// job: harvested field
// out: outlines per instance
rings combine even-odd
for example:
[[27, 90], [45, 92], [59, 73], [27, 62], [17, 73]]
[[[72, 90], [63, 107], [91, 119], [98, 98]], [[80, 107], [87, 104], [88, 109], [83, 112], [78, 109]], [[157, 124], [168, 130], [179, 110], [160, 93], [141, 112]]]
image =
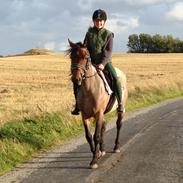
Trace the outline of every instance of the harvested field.
[[[23, 56], [0, 58], [0, 123], [1, 125], [7, 122], [32, 116], [39, 115], [46, 112], [55, 112], [60, 111], [69, 112], [72, 107], [73, 103], [72, 83], [70, 81], [70, 64], [68, 56], [61, 54], [56, 54], [52, 55], [43, 55]], [[127, 76], [129, 92], [148, 90], [155, 88], [171, 88], [169, 89], [183, 88], [183, 54], [113, 54], [113, 64], [125, 72]]]

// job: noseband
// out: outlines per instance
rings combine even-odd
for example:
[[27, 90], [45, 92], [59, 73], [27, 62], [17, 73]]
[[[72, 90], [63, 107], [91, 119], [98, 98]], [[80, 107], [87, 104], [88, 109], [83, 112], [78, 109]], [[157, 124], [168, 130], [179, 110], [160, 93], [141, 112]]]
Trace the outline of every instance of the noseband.
[[84, 58], [84, 60], [86, 64], [85, 65], [77, 63], [72, 63], [71, 66], [71, 70], [78, 69], [81, 71], [81, 75], [83, 80], [87, 78], [89, 78], [94, 76], [98, 73], [96, 71], [95, 74], [91, 75], [92, 76], [87, 76], [86, 74], [89, 69], [89, 67], [91, 63], [91, 59], [89, 55], [86, 55]]

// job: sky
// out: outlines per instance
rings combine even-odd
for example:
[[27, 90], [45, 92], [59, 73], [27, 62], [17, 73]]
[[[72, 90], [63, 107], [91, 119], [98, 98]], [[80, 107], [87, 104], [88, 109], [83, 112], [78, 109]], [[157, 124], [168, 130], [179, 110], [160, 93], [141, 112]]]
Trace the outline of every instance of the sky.
[[92, 18], [93, 12], [97, 9], [102, 9], [106, 11], [108, 19], [107, 19], [105, 27], [114, 33], [114, 43], [113, 52], [127, 52], [128, 35], [135, 34], [145, 33], [153, 35], [155, 34], [166, 35], [171, 35], [176, 38], [183, 40], [183, 1], [179, 0], [5, 0], [0, 0], [1, 5], [0, 10], [0, 55], [9, 55], [21, 53], [33, 48], [46, 48], [55, 51], [65, 51], [68, 47], [68, 38], [74, 42], [83, 41], [88, 28], [93, 25]]

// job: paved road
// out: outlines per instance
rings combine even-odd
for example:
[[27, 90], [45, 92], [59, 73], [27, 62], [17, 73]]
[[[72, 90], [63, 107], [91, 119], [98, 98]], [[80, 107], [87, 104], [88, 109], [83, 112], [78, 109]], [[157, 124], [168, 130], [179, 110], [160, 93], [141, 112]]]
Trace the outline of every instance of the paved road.
[[100, 167], [96, 170], [92, 170], [88, 168], [91, 157], [89, 150], [88, 144], [84, 143], [85, 141], [84, 137], [78, 137], [68, 142], [63, 146], [36, 157], [32, 160], [24, 163], [23, 165], [0, 177], [0, 182], [7, 183], [13, 182], [30, 183], [77, 183], [84, 182], [127, 183], [183, 183], [183, 97], [178, 100], [170, 100], [162, 103], [127, 115], [121, 134], [121, 153], [115, 154], [112, 153], [116, 131], [114, 127], [114, 123], [109, 123], [105, 138], [107, 155], [100, 160]]

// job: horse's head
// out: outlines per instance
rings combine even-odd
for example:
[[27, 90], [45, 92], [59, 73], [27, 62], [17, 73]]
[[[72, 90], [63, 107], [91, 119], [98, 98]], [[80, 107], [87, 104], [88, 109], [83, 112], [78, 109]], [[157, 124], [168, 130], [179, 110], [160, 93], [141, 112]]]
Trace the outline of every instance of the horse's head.
[[69, 40], [68, 41], [70, 45], [69, 54], [70, 52], [71, 66], [71, 73], [72, 77], [71, 78], [73, 82], [79, 85], [81, 85], [83, 79], [86, 72], [88, 68], [88, 66], [90, 59], [89, 51], [88, 51], [86, 46], [80, 42], [76, 43], [74, 43]]

